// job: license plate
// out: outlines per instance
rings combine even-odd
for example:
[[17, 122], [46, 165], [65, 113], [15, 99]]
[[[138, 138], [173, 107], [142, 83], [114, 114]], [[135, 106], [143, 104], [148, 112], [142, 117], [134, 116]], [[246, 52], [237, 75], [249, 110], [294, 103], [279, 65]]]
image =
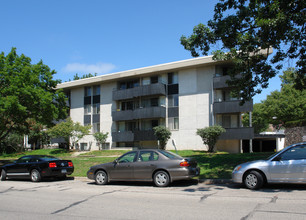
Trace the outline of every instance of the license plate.
[[67, 170], [66, 169], [62, 169], [61, 172], [62, 173], [67, 173]]

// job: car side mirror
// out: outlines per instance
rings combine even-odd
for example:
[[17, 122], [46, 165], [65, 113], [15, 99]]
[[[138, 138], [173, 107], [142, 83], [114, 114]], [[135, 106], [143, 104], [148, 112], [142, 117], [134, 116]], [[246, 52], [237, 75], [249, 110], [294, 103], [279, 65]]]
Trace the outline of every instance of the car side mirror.
[[120, 163], [119, 162], [118, 159], [115, 159], [114, 162], [116, 164]]

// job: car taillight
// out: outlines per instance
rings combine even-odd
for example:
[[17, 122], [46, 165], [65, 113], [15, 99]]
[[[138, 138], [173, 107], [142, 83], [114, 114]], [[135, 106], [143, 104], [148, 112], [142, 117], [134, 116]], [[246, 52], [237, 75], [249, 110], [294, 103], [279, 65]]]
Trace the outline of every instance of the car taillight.
[[57, 166], [55, 162], [51, 162], [50, 164], [49, 162], [49, 167], [52, 168], [58, 167]]
[[68, 166], [71, 167], [73, 167], [73, 163], [72, 162], [68, 162]]
[[185, 167], [187, 167], [191, 165], [187, 162], [189, 161], [184, 161], [180, 163], [180, 166]]

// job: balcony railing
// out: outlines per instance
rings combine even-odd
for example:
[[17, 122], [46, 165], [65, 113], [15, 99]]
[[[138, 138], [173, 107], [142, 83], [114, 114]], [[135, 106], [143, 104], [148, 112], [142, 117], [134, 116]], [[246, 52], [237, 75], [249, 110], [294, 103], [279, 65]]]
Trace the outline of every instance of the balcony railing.
[[144, 85], [137, 87], [128, 89], [118, 90], [113, 91], [113, 99], [114, 101], [130, 99], [143, 96], [158, 95], [166, 95], [166, 85], [161, 83], [158, 83], [154, 84]]
[[241, 112], [248, 112], [253, 111], [253, 100], [245, 102], [241, 107], [240, 102], [239, 100], [236, 101], [228, 101], [218, 102], [214, 102], [213, 106], [213, 110], [214, 114], [230, 113]]
[[115, 142], [133, 142], [134, 140], [134, 133], [131, 131], [125, 131], [121, 132], [112, 132], [112, 141]]
[[218, 138], [222, 140], [229, 139], [253, 139], [254, 137], [254, 128], [246, 127], [242, 127], [238, 128], [226, 128], [226, 132], [221, 134], [220, 138]]
[[116, 132], [112, 132], [112, 138], [113, 142], [124, 142], [143, 141], [153, 141], [158, 139], [155, 136], [153, 131], [151, 130], [147, 130], [143, 131], [139, 130], [134, 130], [136, 131], [130, 131]]
[[[231, 87], [227, 84], [227, 81], [231, 79], [232, 78], [228, 75], [224, 76], [220, 76], [216, 77], [213, 78], [213, 85], [214, 89], [218, 89]], [[240, 78], [241, 78], [241, 75], [238, 75], [235, 77]]]
[[166, 108], [162, 106], [159, 106], [155, 107], [140, 108], [133, 110], [117, 111], [113, 111], [112, 113], [113, 121], [119, 121], [134, 120], [138, 119], [155, 118], [165, 118], [166, 116]]

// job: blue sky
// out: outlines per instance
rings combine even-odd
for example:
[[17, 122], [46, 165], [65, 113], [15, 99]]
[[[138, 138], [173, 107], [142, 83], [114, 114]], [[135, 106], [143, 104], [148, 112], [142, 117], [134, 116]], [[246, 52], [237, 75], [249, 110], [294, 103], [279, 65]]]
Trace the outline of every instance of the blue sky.
[[[136, 0], [114, 0], [110, 1], [100, 0], [60, 0], [47, 1], [39, 0], [9, 0], [0, 2], [1, 33], [0, 38], [0, 52], [8, 53], [12, 47], [16, 47], [18, 55], [22, 53], [31, 58], [34, 64], [41, 60], [52, 69], [56, 71], [55, 79], [61, 79], [63, 82], [73, 78], [76, 73], [79, 75], [91, 73], [103, 74], [133, 69], [192, 58], [189, 52], [184, 49], [179, 40], [182, 35], [190, 35], [194, 26], [200, 23], [205, 23], [212, 18], [214, 6], [218, 0], [156, 0], [152, 1]], [[264, 89], [263, 93], [254, 97], [254, 103], [264, 99], [270, 92], [280, 88], [280, 79], [276, 77], [270, 81], [269, 89]]]

